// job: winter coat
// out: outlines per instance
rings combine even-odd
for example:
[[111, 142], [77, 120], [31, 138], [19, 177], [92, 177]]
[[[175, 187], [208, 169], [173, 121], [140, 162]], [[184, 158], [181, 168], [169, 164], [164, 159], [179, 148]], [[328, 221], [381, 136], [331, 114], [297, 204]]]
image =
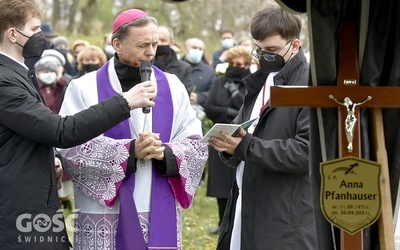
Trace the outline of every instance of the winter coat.
[[[210, 91], [206, 104], [204, 105], [204, 109], [207, 116], [214, 123], [231, 123], [234, 117], [228, 117], [228, 108], [232, 108], [236, 110], [239, 110], [243, 102], [243, 98], [245, 91], [245, 87], [242, 83], [239, 88], [239, 92], [232, 97], [231, 94], [224, 86], [226, 79], [225, 74], [216, 78]], [[227, 166], [220, 158], [218, 152], [213, 148], [209, 146], [208, 173], [207, 192], [207, 196], [219, 198], [228, 198], [235, 177], [236, 169]]]
[[69, 249], [69, 243], [65, 228], [64, 221], [58, 198], [55, 172], [54, 147], [66, 148], [81, 144], [111, 128], [129, 117], [130, 111], [123, 98], [119, 95], [108, 99], [102, 104], [94, 106], [73, 116], [62, 117], [45, 106], [29, 78], [28, 69], [6, 56], [0, 54], [0, 197], [0, 249], [10, 250], [15, 249], [50, 249]]
[[178, 60], [176, 53], [171, 49], [171, 50], [170, 54], [166, 55], [168, 56], [162, 60], [160, 60], [156, 58], [154, 62], [154, 65], [161, 69], [163, 71], [168, 73], [175, 74], [184, 85], [189, 95], [193, 87], [193, 85], [191, 77], [192, 72], [192, 68], [190, 64], [182, 60]]
[[215, 79], [215, 72], [213, 68], [207, 64], [202, 61], [196, 64], [191, 63], [184, 58], [180, 60], [182, 60], [190, 64], [192, 68], [191, 78], [193, 86], [196, 86], [196, 90], [193, 92], [197, 93], [198, 100], [198, 104], [202, 106], [204, 105], [208, 97], [210, 89], [211, 89], [213, 80]]
[[[319, 195], [319, 189], [310, 186], [309, 154], [309, 108], [293, 107], [267, 107], [263, 112], [253, 134], [247, 133], [236, 149], [233, 156], [223, 153], [219, 154], [223, 160], [232, 167], [237, 167], [241, 160], [245, 162], [242, 191], [242, 208], [241, 249], [246, 250], [250, 249], [255, 250], [326, 249], [317, 246], [317, 227], [315, 223], [315, 217], [322, 214], [315, 214], [313, 203], [313, 196]], [[301, 49], [274, 77], [274, 85], [307, 85], [309, 77], [309, 66]], [[258, 71], [243, 80], [248, 93], [245, 97], [243, 106], [235, 123], [240, 123], [249, 119], [256, 99], [267, 77], [260, 71]], [[221, 227], [219, 241], [217, 249], [224, 250], [229, 248], [238, 189], [235, 181]]]

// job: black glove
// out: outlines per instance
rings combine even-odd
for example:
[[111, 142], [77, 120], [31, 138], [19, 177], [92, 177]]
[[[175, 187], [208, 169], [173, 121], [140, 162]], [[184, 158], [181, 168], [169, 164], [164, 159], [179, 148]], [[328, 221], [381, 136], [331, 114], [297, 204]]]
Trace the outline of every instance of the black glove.
[[240, 83], [230, 82], [226, 82], [224, 85], [225, 88], [229, 91], [231, 95], [235, 92], [239, 90]]
[[233, 120], [238, 114], [238, 110], [237, 110], [233, 108], [228, 108], [227, 113], [227, 115], [228, 119], [232, 119]]

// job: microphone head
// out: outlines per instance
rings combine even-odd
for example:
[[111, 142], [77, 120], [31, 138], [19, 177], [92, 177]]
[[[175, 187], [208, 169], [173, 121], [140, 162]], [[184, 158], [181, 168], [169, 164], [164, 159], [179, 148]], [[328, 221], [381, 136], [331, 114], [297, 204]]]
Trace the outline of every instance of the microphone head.
[[[139, 72], [141, 77], [141, 80], [142, 82], [150, 80], [150, 76], [152, 71], [151, 64], [149, 61], [141, 61]], [[150, 106], [147, 106], [142, 108], [142, 112], [146, 114], [150, 112], [151, 108]]]
[[151, 63], [148, 61], [141, 61], [140, 67], [140, 71], [146, 70], [150, 70], [151, 72]]

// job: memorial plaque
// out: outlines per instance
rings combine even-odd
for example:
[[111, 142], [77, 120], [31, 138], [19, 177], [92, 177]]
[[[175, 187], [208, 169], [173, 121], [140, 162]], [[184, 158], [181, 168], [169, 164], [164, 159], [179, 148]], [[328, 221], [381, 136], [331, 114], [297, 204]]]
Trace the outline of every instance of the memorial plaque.
[[352, 235], [374, 223], [378, 218], [381, 211], [380, 176], [380, 164], [375, 162], [350, 156], [343, 158], [320, 163], [320, 168], [322, 180], [321, 193], [321, 204], [324, 215], [331, 223]]

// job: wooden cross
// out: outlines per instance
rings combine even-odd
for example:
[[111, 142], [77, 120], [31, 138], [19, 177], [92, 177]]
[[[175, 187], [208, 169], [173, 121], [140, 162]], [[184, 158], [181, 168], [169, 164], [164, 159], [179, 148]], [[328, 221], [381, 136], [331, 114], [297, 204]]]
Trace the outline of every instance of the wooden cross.
[[[353, 156], [361, 158], [360, 138], [359, 134], [360, 122], [356, 122], [354, 130], [352, 151], [348, 149], [349, 143], [346, 137], [345, 124], [346, 116], [349, 114], [347, 108], [343, 105], [339, 105], [329, 97], [331, 96], [343, 103], [346, 97], [350, 98], [354, 103], [361, 103], [365, 101], [361, 107], [372, 108], [372, 112], [371, 116], [372, 120], [373, 138], [374, 147], [376, 152], [375, 158], [381, 165], [381, 176], [380, 180], [382, 204], [381, 214], [378, 220], [381, 249], [394, 249], [394, 236], [393, 223], [392, 219], [393, 215], [390, 190], [387, 155], [384, 140], [383, 124], [381, 108], [400, 108], [400, 87], [385, 87], [359, 86], [359, 76], [357, 56], [357, 31], [355, 23], [345, 22], [342, 27], [339, 34], [338, 47], [339, 54], [338, 57], [339, 62], [338, 69], [337, 86], [300, 86], [296, 87], [282, 86], [275, 86], [271, 87], [270, 102], [270, 106], [293, 107], [332, 108], [339, 106], [338, 119], [338, 123], [339, 157]], [[362, 230], [353, 235], [341, 230], [341, 250], [363, 250], [363, 245]], [[355, 118], [359, 117], [359, 107], [357, 107], [354, 112]], [[373, 97], [369, 100], [365, 100], [368, 96]]]

